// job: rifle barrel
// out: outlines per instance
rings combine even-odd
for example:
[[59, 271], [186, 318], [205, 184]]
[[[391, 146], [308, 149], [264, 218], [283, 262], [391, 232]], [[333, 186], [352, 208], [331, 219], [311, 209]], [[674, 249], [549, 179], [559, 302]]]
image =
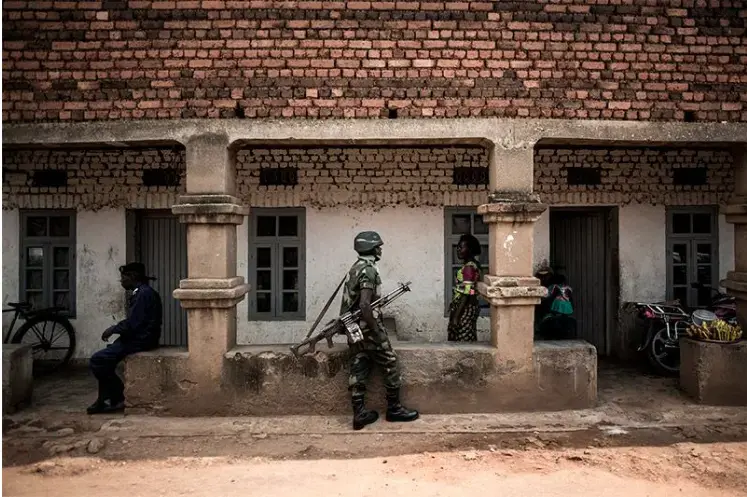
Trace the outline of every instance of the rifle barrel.
[[381, 297], [372, 303], [372, 307], [378, 304], [382, 304], [387, 303], [397, 297], [409, 291], [409, 286], [412, 282], [408, 281], [389, 293]]

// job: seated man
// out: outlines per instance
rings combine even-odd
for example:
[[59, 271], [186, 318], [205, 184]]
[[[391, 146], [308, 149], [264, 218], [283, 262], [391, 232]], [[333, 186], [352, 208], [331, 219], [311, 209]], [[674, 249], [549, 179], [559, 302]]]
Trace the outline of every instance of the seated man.
[[147, 283], [155, 278], [146, 276], [145, 266], [140, 263], [131, 263], [119, 268], [121, 275], [120, 280], [122, 287], [131, 292], [126, 319], [107, 329], [102, 335], [102, 340], [107, 341], [114, 333], [120, 336], [113, 343], [93, 355], [90, 360], [90, 368], [99, 383], [98, 398], [87, 410], [88, 414], [112, 413], [124, 410], [124, 384], [116, 373], [116, 366], [127, 356], [142, 351], [154, 349], [159, 345], [162, 321], [162, 303], [159, 294]]

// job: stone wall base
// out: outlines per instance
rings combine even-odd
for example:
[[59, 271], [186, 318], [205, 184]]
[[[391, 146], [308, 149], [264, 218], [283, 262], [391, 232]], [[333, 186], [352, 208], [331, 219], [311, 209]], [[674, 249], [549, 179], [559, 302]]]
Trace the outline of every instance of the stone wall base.
[[15, 344], [3, 344], [2, 403], [3, 414], [11, 414], [30, 403], [33, 389], [33, 358], [31, 345]]
[[681, 365], [680, 370], [680, 388], [700, 404], [717, 405], [747, 406], [747, 341], [742, 341], [732, 344], [723, 344], [697, 341], [684, 338], [680, 340]]
[[[203, 385], [190, 371], [188, 353], [182, 349], [161, 349], [128, 357], [125, 366], [126, 397], [130, 408], [172, 415], [279, 415], [287, 414], [320, 415], [349, 413], [347, 347], [341, 346], [296, 360], [285, 345], [267, 346], [238, 346], [225, 355], [223, 385]], [[534, 347], [534, 366], [526, 369], [508, 369], [496, 360], [497, 350], [487, 345], [394, 344], [403, 370], [403, 400], [407, 405], [432, 414], [574, 409], [593, 407], [597, 398], [597, 357], [595, 347], [583, 341], [539, 342]], [[383, 409], [385, 405], [383, 389], [378, 371], [373, 369], [367, 399], [371, 408]]]

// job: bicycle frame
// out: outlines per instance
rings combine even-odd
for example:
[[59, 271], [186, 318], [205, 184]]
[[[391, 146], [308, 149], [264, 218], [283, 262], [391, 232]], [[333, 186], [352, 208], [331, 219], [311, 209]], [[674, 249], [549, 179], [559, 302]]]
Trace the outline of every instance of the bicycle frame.
[[14, 308], [3, 309], [2, 313], [14, 312], [14, 315], [10, 325], [3, 339], [3, 343], [8, 343], [15, 328], [15, 325], [19, 318], [26, 320], [32, 317], [47, 315], [54, 316], [57, 318], [61, 317], [57, 312], [62, 309], [58, 307], [52, 307], [41, 309], [37, 311], [29, 311], [23, 308]]
[[9, 312], [14, 312], [14, 315], [7, 332], [4, 337], [3, 342], [5, 344], [9, 343], [10, 338], [15, 327], [15, 325], [21, 313], [19, 309], [2, 309], [3, 314]]

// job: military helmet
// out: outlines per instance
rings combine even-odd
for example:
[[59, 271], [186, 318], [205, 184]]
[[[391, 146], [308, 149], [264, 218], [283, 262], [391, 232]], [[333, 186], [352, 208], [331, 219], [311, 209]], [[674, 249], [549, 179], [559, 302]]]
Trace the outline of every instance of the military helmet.
[[370, 252], [376, 248], [383, 245], [383, 241], [378, 233], [373, 231], [365, 231], [356, 235], [354, 242], [354, 249], [357, 253], [362, 254]]

